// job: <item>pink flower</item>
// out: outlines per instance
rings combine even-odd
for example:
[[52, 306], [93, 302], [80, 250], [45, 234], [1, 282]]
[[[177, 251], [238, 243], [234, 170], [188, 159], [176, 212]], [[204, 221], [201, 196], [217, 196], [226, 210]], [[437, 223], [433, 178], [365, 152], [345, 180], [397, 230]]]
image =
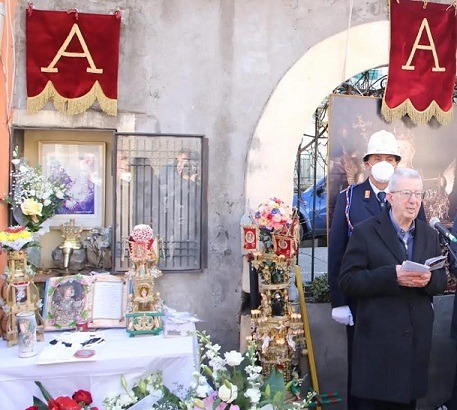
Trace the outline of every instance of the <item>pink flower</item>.
[[286, 227], [291, 223], [291, 215], [288, 206], [282, 201], [277, 198], [271, 198], [265, 203], [260, 204], [257, 210], [254, 215], [254, 221], [262, 227], [271, 230], [281, 230]]
[[212, 407], [216, 397], [217, 397], [217, 392], [213, 392], [213, 393], [204, 399], [203, 398], [204, 408], [207, 409], [212, 409]]

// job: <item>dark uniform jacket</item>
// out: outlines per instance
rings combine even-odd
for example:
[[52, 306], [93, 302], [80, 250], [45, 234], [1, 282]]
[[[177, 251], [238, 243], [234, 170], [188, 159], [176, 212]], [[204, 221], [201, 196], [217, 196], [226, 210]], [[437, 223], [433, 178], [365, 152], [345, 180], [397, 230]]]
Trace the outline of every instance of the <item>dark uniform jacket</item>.
[[[406, 403], [426, 395], [427, 391], [429, 358], [430, 354], [434, 315], [431, 296], [441, 293], [445, 290], [447, 278], [444, 268], [433, 271], [430, 282], [423, 288], [411, 288], [399, 286], [397, 282], [396, 266], [407, 259], [405, 249], [394, 228], [388, 212], [382, 213], [359, 224], [355, 227], [342, 262], [339, 284], [342, 292], [347, 296], [358, 300], [353, 347], [352, 394], [361, 398]], [[429, 258], [440, 255], [441, 251], [437, 232], [421, 220], [416, 219], [413, 253], [412, 261], [423, 263]]]

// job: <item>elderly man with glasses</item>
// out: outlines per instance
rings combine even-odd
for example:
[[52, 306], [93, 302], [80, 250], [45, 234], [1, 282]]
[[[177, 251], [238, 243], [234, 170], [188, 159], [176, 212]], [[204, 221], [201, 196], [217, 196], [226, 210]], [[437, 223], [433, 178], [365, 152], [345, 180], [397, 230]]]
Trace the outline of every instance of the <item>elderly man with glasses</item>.
[[342, 262], [339, 284], [341, 290], [345, 295], [358, 300], [357, 316], [353, 345], [352, 394], [359, 399], [359, 410], [415, 409], [417, 399], [427, 394], [428, 372], [434, 316], [431, 296], [442, 293], [445, 289], [447, 280], [444, 268], [423, 272], [403, 270], [402, 263], [407, 260], [423, 264], [427, 259], [441, 254], [438, 233], [417, 217], [421, 206], [423, 191], [422, 179], [417, 170], [398, 168], [389, 181], [387, 197], [391, 208], [355, 226]]

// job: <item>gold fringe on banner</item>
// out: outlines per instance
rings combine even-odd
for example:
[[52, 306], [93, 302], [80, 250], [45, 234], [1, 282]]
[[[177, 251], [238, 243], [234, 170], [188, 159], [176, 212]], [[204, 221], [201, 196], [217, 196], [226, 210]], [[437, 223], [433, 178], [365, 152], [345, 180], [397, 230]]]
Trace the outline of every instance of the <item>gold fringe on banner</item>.
[[408, 115], [414, 124], [418, 125], [428, 123], [434, 116], [440, 124], [445, 125], [450, 123], [453, 117], [453, 107], [448, 111], [443, 111], [435, 101], [432, 101], [428, 107], [423, 112], [416, 109], [409, 98], [395, 108], [388, 107], [383, 98], [382, 102], [381, 113], [385, 120], [390, 123], [397, 120], [401, 119], [403, 116]]
[[75, 98], [68, 98], [61, 96], [55, 88], [51, 81], [48, 82], [42, 92], [36, 96], [27, 98], [27, 112], [31, 114], [41, 110], [49, 100], [52, 100], [55, 108], [60, 112], [71, 115], [81, 114], [91, 107], [94, 102], [98, 100], [101, 109], [108, 115], [117, 115], [117, 99], [111, 99], [106, 97], [98, 81], [96, 81], [88, 93], [83, 96]]

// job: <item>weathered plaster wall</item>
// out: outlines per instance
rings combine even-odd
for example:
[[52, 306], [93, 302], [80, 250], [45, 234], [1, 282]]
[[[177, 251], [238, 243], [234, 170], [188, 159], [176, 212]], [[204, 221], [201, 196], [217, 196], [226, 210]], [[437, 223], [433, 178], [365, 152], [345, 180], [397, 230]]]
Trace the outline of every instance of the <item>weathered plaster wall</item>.
[[[278, 0], [161, 0], [107, 0], [103, 2], [92, 0], [34, 0], [36, 9], [64, 10], [77, 7], [80, 12], [110, 13], [118, 8], [122, 11], [121, 50], [119, 81], [119, 118], [115, 125], [120, 130], [205, 134], [209, 139], [209, 188], [208, 199], [209, 263], [208, 270], [201, 274], [167, 275], [160, 281], [163, 295], [169, 305], [178, 309], [193, 311], [206, 322], [201, 325], [228, 349], [238, 345], [238, 315], [241, 305], [241, 261], [239, 236], [239, 220], [246, 207], [257, 207], [256, 199], [291, 193], [293, 160], [302, 132], [310, 120], [310, 113], [297, 105], [308, 99], [319, 102], [326, 94], [313, 94], [313, 88], [299, 89], [289, 86], [275, 103], [282, 113], [289, 111], [296, 113], [290, 120], [299, 122], [289, 129], [286, 118], [277, 118], [275, 110], [267, 110], [270, 98], [288, 70], [319, 43], [351, 27], [387, 19], [386, 2], [354, 0], [351, 13], [347, 0], [320, 1]], [[15, 124], [19, 126], [68, 127], [89, 127], [112, 128], [114, 120], [94, 111], [68, 119], [54, 112], [49, 104], [46, 111], [31, 116], [24, 113], [26, 96], [24, 23], [26, 2], [19, 2], [16, 17], [16, 83], [14, 105], [16, 111]], [[324, 49], [313, 55], [312, 71], [308, 72], [307, 64], [300, 65], [301, 75], [316, 82], [325, 81], [316, 74], [316, 67], [324, 67], [338, 79], [334, 86], [344, 78], [344, 68], [333, 63], [334, 52], [345, 57], [346, 43], [349, 52], [356, 48], [358, 44], [344, 41], [337, 44], [344, 50]], [[269, 124], [276, 124], [273, 135], [264, 127]], [[299, 99], [293, 94], [306, 91]], [[254, 185], [255, 195], [249, 194]], [[378, 39], [383, 45], [387, 39]]]

